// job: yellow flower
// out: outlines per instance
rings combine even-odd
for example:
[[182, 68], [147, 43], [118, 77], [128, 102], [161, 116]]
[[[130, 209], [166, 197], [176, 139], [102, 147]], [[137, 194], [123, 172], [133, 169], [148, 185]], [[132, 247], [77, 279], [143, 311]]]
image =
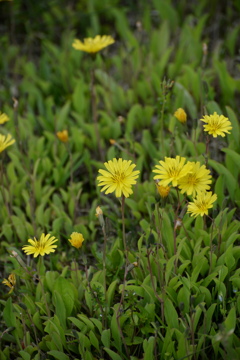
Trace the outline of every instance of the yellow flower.
[[45, 234], [42, 234], [39, 241], [34, 238], [34, 240], [30, 239], [27, 241], [32, 245], [26, 245], [22, 248], [24, 252], [28, 255], [34, 254], [34, 258], [38, 256], [39, 255], [43, 256], [52, 252], [55, 252], [55, 248], [57, 248], [57, 245], [52, 245], [57, 241], [59, 240], [49, 234], [48, 233], [45, 237]]
[[192, 195], [195, 197], [196, 193], [203, 192], [204, 192], [210, 189], [209, 183], [210, 185], [212, 182], [210, 172], [210, 170], [206, 169], [205, 165], [200, 166], [200, 162], [189, 162], [192, 166], [192, 168], [191, 173], [188, 174], [180, 179], [179, 178], [178, 185], [181, 190], [181, 193], [187, 193], [187, 195]]
[[170, 187], [169, 186], [165, 186], [159, 185], [159, 180], [156, 180], [156, 185], [159, 195], [163, 198], [167, 197], [170, 191]]
[[1, 113], [0, 111], [0, 123], [1, 125], [8, 121], [9, 121], [9, 118], [5, 113]]
[[209, 115], [206, 115], [202, 117], [204, 118], [199, 120], [202, 121], [206, 123], [204, 126], [204, 131], [216, 138], [219, 135], [223, 137], [225, 137], [226, 133], [231, 133], [228, 131], [232, 129], [231, 123], [228, 118], [224, 117], [223, 115], [219, 115], [215, 112], [213, 113], [215, 114], [207, 116]]
[[183, 110], [185, 109], [179, 108], [175, 111], [174, 115], [180, 122], [184, 124], [185, 122], [186, 124], [187, 119], [187, 115], [185, 111]]
[[61, 131], [57, 132], [57, 136], [59, 140], [65, 143], [66, 141], [67, 143], [69, 138], [68, 135], [68, 131], [66, 130]]
[[113, 38], [110, 36], [105, 35], [103, 36], [98, 35], [94, 38], [85, 38], [83, 42], [77, 39], [75, 39], [72, 45], [76, 50], [81, 50], [90, 53], [96, 53], [106, 47], [114, 43], [115, 42]]
[[165, 157], [165, 161], [159, 161], [160, 165], [156, 165], [156, 169], [152, 170], [159, 175], [154, 176], [154, 179], [159, 179], [159, 185], [165, 186], [165, 187], [171, 182], [174, 187], [178, 185], [178, 183], [179, 179], [185, 176], [190, 172], [191, 172], [192, 166], [188, 161], [188, 163], [184, 165], [186, 159], [183, 157], [178, 156], [175, 158], [171, 158]]
[[6, 149], [6, 148], [14, 143], [15, 143], [15, 139], [12, 139], [10, 134], [9, 134], [6, 136], [0, 134], [0, 153]]
[[121, 158], [118, 159], [114, 158], [114, 159], [104, 163], [105, 166], [108, 171], [100, 169], [99, 172], [101, 175], [97, 177], [97, 180], [101, 182], [97, 186], [103, 186], [102, 190], [107, 194], [111, 193], [115, 191], [116, 197], [121, 197], [122, 193], [126, 198], [133, 193], [132, 188], [131, 190], [132, 185], [136, 184], [136, 180], [140, 172], [132, 170], [137, 166], [134, 164], [130, 164], [133, 162], [130, 160], [128, 161]]
[[73, 232], [68, 240], [71, 244], [74, 247], [78, 249], [82, 247], [82, 242], [83, 244], [84, 239], [82, 234], [77, 232]]
[[202, 192], [197, 195], [196, 199], [193, 199], [193, 202], [191, 202], [188, 204], [188, 208], [187, 212], [192, 214], [190, 215], [196, 217], [199, 215], [203, 216], [204, 214], [207, 215], [208, 215], [208, 209], [212, 208], [213, 207], [213, 203], [216, 201], [217, 197], [216, 193], [212, 195], [212, 192]]
[[14, 288], [16, 284], [16, 279], [15, 274], [10, 274], [8, 278], [9, 279], [4, 279], [2, 282], [3, 284], [7, 286], [11, 289], [8, 294], [11, 294], [14, 289]]

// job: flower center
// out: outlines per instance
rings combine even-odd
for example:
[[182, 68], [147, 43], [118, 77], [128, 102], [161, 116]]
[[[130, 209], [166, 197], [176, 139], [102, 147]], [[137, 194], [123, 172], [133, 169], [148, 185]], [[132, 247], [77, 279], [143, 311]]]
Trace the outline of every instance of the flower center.
[[220, 123], [217, 121], [213, 121], [212, 124], [213, 131], [214, 129], [215, 131], [221, 128], [221, 123]]
[[120, 172], [116, 172], [113, 176], [113, 181], [119, 183], [120, 183], [124, 180], [125, 176], [124, 173]]
[[205, 211], [208, 207], [205, 201], [201, 201], [203, 202], [199, 203], [199, 208], [203, 211]]
[[197, 184], [197, 180], [195, 175], [189, 175], [188, 178], [188, 183], [192, 185], [196, 185]]

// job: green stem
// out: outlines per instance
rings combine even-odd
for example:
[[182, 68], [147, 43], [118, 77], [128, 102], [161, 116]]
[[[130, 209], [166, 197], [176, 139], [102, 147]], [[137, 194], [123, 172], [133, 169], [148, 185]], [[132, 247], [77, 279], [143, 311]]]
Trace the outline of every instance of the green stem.
[[205, 162], [206, 168], [208, 167], [209, 151], [210, 138], [207, 134], [206, 140], [206, 144], [205, 157]]
[[104, 237], [104, 241], [103, 254], [103, 262], [104, 278], [104, 290], [106, 305], [107, 303], [107, 291], [106, 287], [107, 289], [106, 280], [106, 253], [107, 241], [107, 237], [105, 227], [105, 225], [103, 225], [102, 229]]
[[160, 124], [160, 133], [161, 143], [162, 148], [161, 150], [163, 158], [165, 155], [164, 136], [164, 115], [166, 99], [166, 92], [164, 86], [165, 86], [163, 82], [162, 86], [163, 90], [163, 102], [161, 111]]
[[43, 265], [43, 261], [42, 257], [39, 258], [38, 271], [38, 279], [41, 286], [44, 300], [45, 304], [48, 317], [50, 320], [51, 315], [49, 307], [47, 302], [46, 293], [45, 293], [43, 284], [41, 278], [40, 270], [41, 268], [42, 263]]
[[101, 147], [100, 136], [98, 127], [97, 114], [97, 105], [96, 98], [95, 79], [95, 75], [94, 60], [93, 63], [91, 71], [91, 102], [92, 114], [94, 125], [97, 142], [98, 150], [100, 157], [100, 158], [103, 162], [104, 157], [103, 156], [103, 152]]
[[73, 178], [73, 162], [71, 149], [69, 143], [65, 144], [67, 145], [67, 150], [69, 155], [70, 165], [70, 188], [72, 192]]
[[123, 242], [123, 246], [126, 258], [127, 258], [127, 251], [126, 240], [125, 223], [124, 208], [125, 210], [125, 197], [123, 194], [122, 197], [121, 207], [122, 219], [122, 230]]

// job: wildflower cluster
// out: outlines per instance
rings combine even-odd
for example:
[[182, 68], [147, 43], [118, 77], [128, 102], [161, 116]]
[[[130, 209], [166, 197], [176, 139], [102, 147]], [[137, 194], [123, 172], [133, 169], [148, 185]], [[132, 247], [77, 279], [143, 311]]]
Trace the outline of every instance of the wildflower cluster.
[[[56, 251], [57, 245], [54, 243], [58, 241], [59, 240], [49, 234], [46, 235], [43, 233], [38, 241], [35, 237], [34, 240], [29, 238], [28, 243], [29, 241], [30, 245], [26, 245], [22, 248], [24, 252], [28, 255], [33, 255], [35, 259], [38, 255], [39, 255], [43, 256], [51, 253]], [[70, 237], [69, 241], [73, 247], [77, 248], [77, 249], [81, 248], [82, 244], [84, 240], [83, 236], [81, 233], [73, 232]]]
[[212, 203], [216, 200], [216, 195], [210, 196], [211, 192], [206, 197], [206, 193], [210, 188], [210, 184], [212, 183], [212, 179], [209, 171], [205, 165], [201, 165], [200, 162], [192, 162], [188, 161], [186, 164], [186, 158], [178, 156], [175, 158], [171, 158], [165, 157], [165, 161], [159, 161], [160, 165], [156, 165], [156, 168], [152, 171], [157, 174], [153, 178], [158, 180], [158, 186], [166, 186], [170, 184], [175, 187], [179, 187], [182, 194], [192, 195], [194, 197], [197, 195], [198, 202], [189, 203], [188, 212], [191, 212], [192, 216], [208, 214], [207, 210], [212, 207]]

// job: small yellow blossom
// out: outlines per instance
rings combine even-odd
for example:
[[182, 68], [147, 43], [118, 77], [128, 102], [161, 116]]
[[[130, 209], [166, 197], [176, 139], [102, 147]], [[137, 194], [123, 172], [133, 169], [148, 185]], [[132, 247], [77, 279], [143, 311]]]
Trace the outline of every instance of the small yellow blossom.
[[102, 190], [107, 194], [111, 193], [115, 191], [116, 197], [121, 197], [122, 193], [126, 198], [133, 193], [132, 189], [132, 185], [136, 184], [136, 180], [141, 172], [132, 170], [137, 166], [134, 164], [130, 164], [133, 162], [130, 160], [128, 161], [121, 158], [118, 159], [114, 158], [114, 159], [104, 163], [104, 165], [108, 171], [100, 169], [99, 171], [100, 175], [96, 178], [99, 182], [98, 186], [103, 186]]
[[229, 130], [233, 129], [232, 128], [231, 123], [228, 118], [224, 117], [223, 115], [219, 115], [215, 112], [213, 113], [215, 114], [207, 116], [209, 115], [206, 115], [202, 117], [204, 118], [199, 120], [202, 121], [206, 123], [207, 124], [203, 125], [205, 131], [209, 134], [216, 138], [219, 135], [223, 137], [225, 137], [225, 133], [230, 134]]
[[3, 284], [7, 286], [11, 289], [8, 294], [11, 294], [14, 289], [14, 288], [16, 284], [16, 279], [15, 274], [10, 274], [8, 278], [9, 279], [4, 279], [2, 282]]
[[181, 189], [181, 193], [187, 193], [187, 195], [191, 195], [195, 198], [196, 193], [203, 192], [210, 190], [210, 186], [208, 185], [212, 183], [212, 181], [210, 171], [211, 170], [206, 169], [205, 165], [200, 166], [200, 162], [189, 162], [192, 166], [191, 173], [190, 173], [183, 177], [179, 179], [178, 184], [179, 188]]
[[72, 45], [76, 50], [80, 50], [84, 51], [88, 53], [96, 53], [106, 47], [114, 43], [115, 42], [113, 38], [110, 36], [105, 35], [103, 36], [98, 35], [94, 38], [85, 38], [83, 42], [77, 39], [75, 39]]
[[187, 212], [191, 214], [191, 216], [197, 217], [199, 215], [203, 216], [204, 215], [208, 215], [208, 210], [213, 207], [213, 203], [217, 200], [217, 195], [215, 194], [212, 195], [212, 192], [201, 192], [203, 193], [198, 193], [196, 199], [193, 199], [193, 202], [189, 202]]
[[180, 122], [184, 124], [185, 122], [186, 124], [187, 119], [187, 115], [185, 111], [183, 110], [185, 109], [179, 108], [175, 111], [174, 115]]
[[0, 134], [0, 153], [6, 149], [6, 148], [14, 143], [15, 143], [15, 139], [12, 139], [10, 134], [9, 134], [6, 136]]
[[160, 165], [155, 165], [156, 169], [152, 171], [158, 174], [154, 176], [154, 180], [159, 179], [159, 185], [161, 185], [165, 187], [171, 182], [174, 187], [178, 185], [178, 183], [179, 179], [185, 176], [189, 173], [191, 172], [192, 166], [189, 162], [185, 165], [186, 158], [178, 156], [175, 157], [177, 158], [171, 158], [165, 157], [165, 161], [159, 161]]
[[22, 248], [24, 252], [28, 255], [29, 255], [33, 254], [34, 258], [38, 256], [39, 255], [43, 256], [52, 252], [55, 252], [55, 248], [57, 248], [57, 245], [52, 245], [57, 241], [59, 240], [49, 234], [45, 235], [46, 234], [42, 234], [39, 241], [34, 238], [34, 240], [30, 239], [27, 241], [32, 245], [26, 245]]
[[65, 130], [57, 132], [57, 136], [59, 140], [65, 143], [68, 142], [69, 139], [68, 132], [67, 130]]
[[109, 141], [111, 145], [114, 145], [116, 142], [116, 140], [112, 139], [109, 140]]
[[10, 120], [8, 116], [4, 113], [1, 113], [0, 111], [0, 123], [1, 125]]
[[74, 247], [78, 249], [80, 249], [82, 246], [82, 242], [83, 244], [84, 239], [82, 234], [77, 232], [73, 232], [68, 240], [71, 244]]

